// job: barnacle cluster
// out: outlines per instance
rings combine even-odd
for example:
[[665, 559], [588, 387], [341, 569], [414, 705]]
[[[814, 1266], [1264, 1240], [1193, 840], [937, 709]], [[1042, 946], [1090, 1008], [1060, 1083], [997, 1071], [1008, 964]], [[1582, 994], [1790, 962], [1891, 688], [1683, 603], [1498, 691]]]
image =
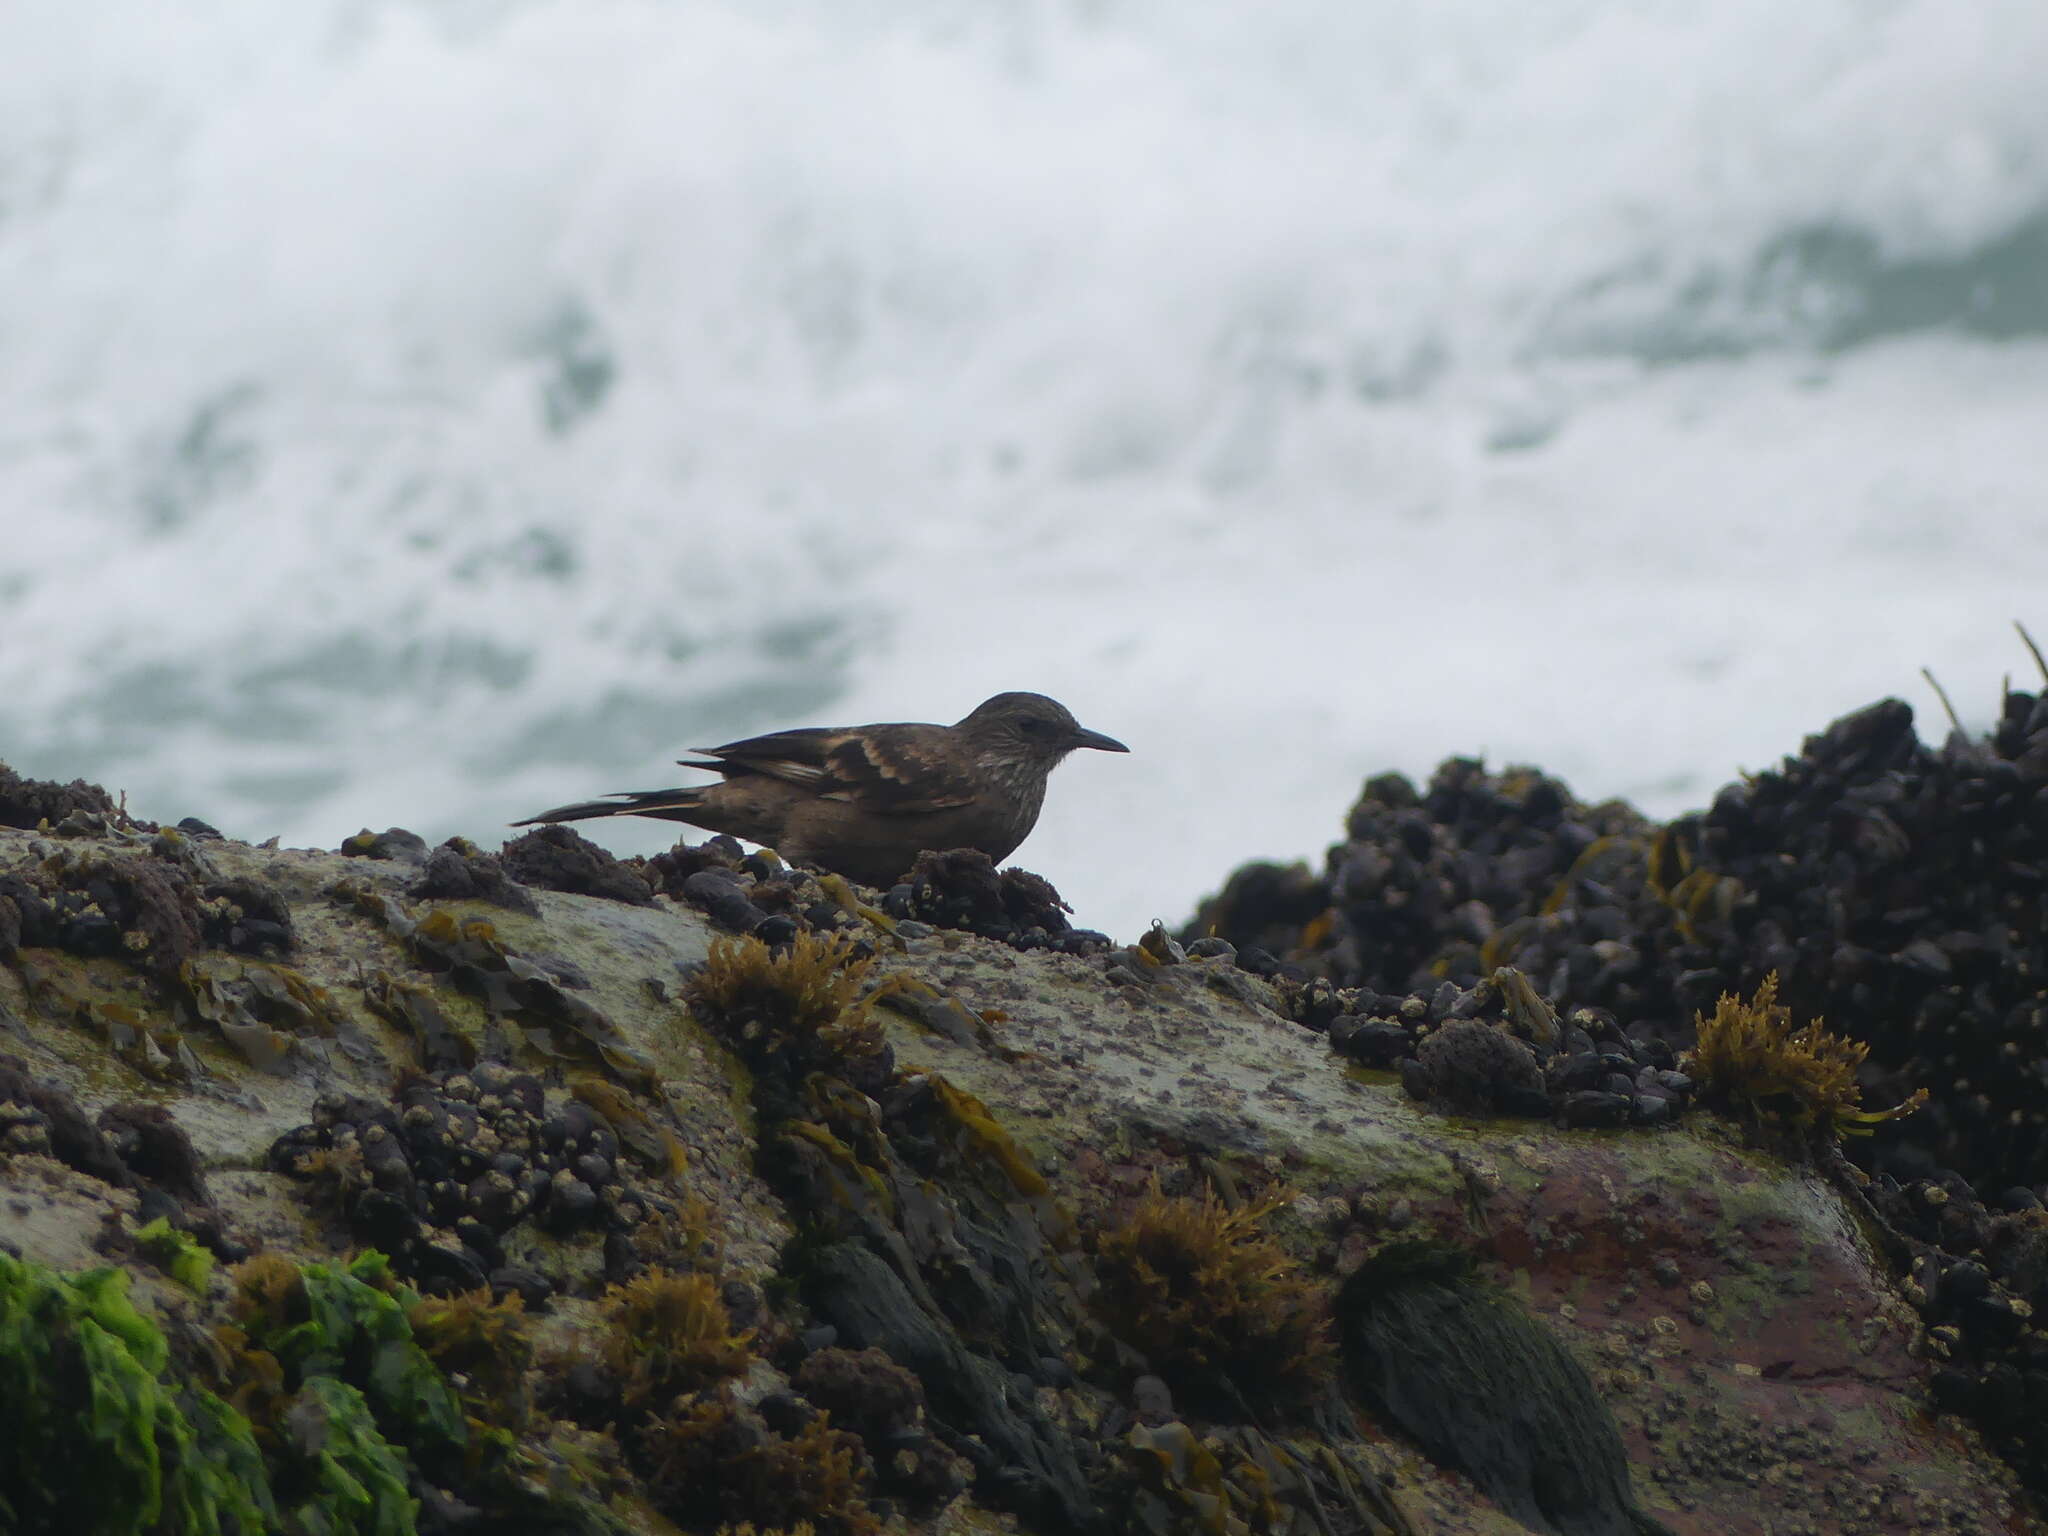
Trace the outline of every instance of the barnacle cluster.
[[1277, 981], [1281, 1004], [1298, 1021], [1325, 1032], [1333, 1049], [1364, 1066], [1397, 1070], [1410, 1096], [1455, 1114], [1542, 1116], [1568, 1127], [1667, 1125], [1679, 1117], [1692, 1099], [1693, 1081], [1677, 1068], [1676, 1054], [1666, 1041], [1626, 1034], [1604, 1010], [1580, 1008], [1561, 1019], [1525, 975], [1503, 966], [1469, 989], [1443, 982], [1427, 997], [1397, 997], [1337, 986], [1321, 978]]
[[[0, 960], [12, 963], [41, 1013], [98, 1035], [130, 1066], [156, 1080], [188, 1081], [205, 1075], [180, 1022], [208, 1023], [253, 1060], [274, 1062], [290, 1049], [291, 1031], [331, 1033], [316, 1001], [304, 1008], [310, 988], [281, 958], [297, 943], [288, 907], [280, 893], [257, 879], [224, 877], [184, 832], [165, 828], [147, 839], [124, 833], [114, 849], [63, 843], [34, 866], [0, 876]], [[224, 998], [212, 978], [244, 974], [258, 978], [255, 989], [280, 1006], [250, 1008], [247, 986]]]
[[271, 1167], [307, 1182], [357, 1242], [388, 1252], [400, 1273], [429, 1291], [444, 1295], [489, 1286], [536, 1302], [585, 1282], [578, 1246], [556, 1247], [546, 1259], [520, 1235], [529, 1226], [558, 1239], [589, 1239], [590, 1261], [620, 1280], [641, 1262], [636, 1238], [650, 1227], [692, 1225], [686, 1202], [661, 1187], [672, 1171], [672, 1141], [629, 1124], [625, 1132], [583, 1100], [552, 1095], [536, 1077], [494, 1061], [468, 1069], [410, 1075], [390, 1102], [357, 1095], [327, 1095], [315, 1101], [314, 1120], [279, 1137], [268, 1153]]
[[2048, 1212], [2030, 1192], [2013, 1188], [1989, 1204], [1952, 1176], [1909, 1181], [1873, 1180], [1868, 1195], [1881, 1220], [1915, 1250], [1901, 1288], [1925, 1327], [1924, 1349], [1933, 1362], [1932, 1397], [1939, 1410], [1968, 1415], [2033, 1486], [2048, 1488], [2048, 1341], [2040, 1326], [2048, 1316]]

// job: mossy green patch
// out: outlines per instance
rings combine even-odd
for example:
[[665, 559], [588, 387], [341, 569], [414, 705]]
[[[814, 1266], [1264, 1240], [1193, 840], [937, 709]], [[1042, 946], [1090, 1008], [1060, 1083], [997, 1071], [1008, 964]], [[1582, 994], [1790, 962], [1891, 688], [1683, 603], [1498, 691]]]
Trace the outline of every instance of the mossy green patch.
[[214, 1259], [212, 1254], [188, 1233], [172, 1228], [167, 1218], [160, 1217], [136, 1231], [135, 1238], [138, 1249], [183, 1288], [196, 1295], [204, 1295], [211, 1277]]

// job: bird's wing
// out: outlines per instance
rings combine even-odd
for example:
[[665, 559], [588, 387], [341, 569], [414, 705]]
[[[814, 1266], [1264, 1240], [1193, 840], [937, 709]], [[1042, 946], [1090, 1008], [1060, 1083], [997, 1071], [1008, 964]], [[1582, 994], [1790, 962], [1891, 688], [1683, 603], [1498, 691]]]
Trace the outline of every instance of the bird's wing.
[[943, 726], [894, 725], [856, 729], [807, 728], [780, 732], [700, 751], [707, 762], [683, 762], [732, 776], [753, 773], [776, 778], [808, 790], [820, 798], [845, 802], [877, 814], [916, 815], [962, 807], [975, 801], [979, 788], [968, 769], [944, 750]]

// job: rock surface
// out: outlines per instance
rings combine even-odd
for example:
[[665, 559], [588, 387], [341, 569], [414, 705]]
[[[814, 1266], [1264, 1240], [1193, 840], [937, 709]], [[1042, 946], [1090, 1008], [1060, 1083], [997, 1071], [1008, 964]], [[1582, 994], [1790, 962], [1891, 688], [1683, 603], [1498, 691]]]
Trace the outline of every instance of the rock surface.
[[[409, 1297], [414, 1335], [431, 1356], [452, 1294], [519, 1296], [534, 1351], [489, 1406], [478, 1395], [490, 1361], [433, 1355], [470, 1420], [510, 1435], [509, 1471], [436, 1473], [428, 1440], [403, 1440], [364, 1386], [414, 1502], [406, 1529], [716, 1530], [742, 1522], [828, 1532], [985, 1530], [1513, 1532], [1472, 1468], [1373, 1415], [1335, 1328], [1332, 1375], [1311, 1408], [1257, 1412], [1258, 1381], [1225, 1384], [1247, 1411], [1200, 1419], [1089, 1306], [1099, 1243], [1155, 1191], [1274, 1206], [1261, 1224], [1327, 1305], [1380, 1254], [1416, 1240], [1467, 1254], [1490, 1285], [1563, 1345], [1592, 1387], [1585, 1422], [1618, 1430], [1643, 1530], [1708, 1533], [2040, 1530], [2006, 1468], [1930, 1396], [1937, 1366], [1894, 1274], [1833, 1188], [1696, 1110], [1674, 1126], [1595, 1129], [1449, 1115], [1343, 1055], [1226, 952], [1057, 950], [1042, 920], [1025, 947], [884, 915], [881, 895], [689, 855], [608, 897], [506, 885], [525, 866], [451, 853], [438, 877], [412, 861], [258, 847], [128, 826], [81, 793], [61, 832], [0, 827], [0, 886], [16, 920], [1, 957], [0, 1254], [67, 1274], [109, 1262], [130, 1272], [134, 1303], [171, 1341], [167, 1383], [205, 1378], [208, 1335], [230, 1321], [264, 1339], [253, 1300], [267, 1255], [358, 1298]], [[830, 958], [851, 990], [825, 1027], [786, 1049], [771, 1011], [707, 1002], [704, 963], [742, 905], [796, 956], [814, 931], [854, 942]], [[311, 1406], [349, 1401], [348, 1368], [293, 1362], [283, 1342], [285, 1407], [242, 1384], [239, 1397], [282, 1500], [295, 1496]], [[710, 1317], [642, 1401], [623, 1372], [678, 1325], [635, 1295]], [[173, 1280], [156, 1217], [222, 1262], [196, 1289]], [[385, 1230], [396, 1278], [320, 1279]], [[1513, 1406], [1464, 1402], [1448, 1383], [1449, 1407], [1491, 1423]], [[195, 1168], [180, 1168], [155, 1109], [189, 1140]], [[680, 888], [708, 867], [726, 882], [697, 904]], [[908, 911], [943, 909], [928, 880]]]

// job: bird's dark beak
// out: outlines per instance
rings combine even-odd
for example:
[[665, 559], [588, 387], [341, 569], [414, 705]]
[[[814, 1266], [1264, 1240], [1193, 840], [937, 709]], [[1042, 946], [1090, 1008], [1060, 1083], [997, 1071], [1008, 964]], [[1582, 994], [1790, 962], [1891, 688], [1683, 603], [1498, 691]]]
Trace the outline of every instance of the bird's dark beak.
[[1122, 753], [1128, 753], [1130, 749], [1122, 743], [1101, 733], [1085, 729], [1077, 728], [1070, 738], [1068, 744], [1070, 748], [1087, 748]]

